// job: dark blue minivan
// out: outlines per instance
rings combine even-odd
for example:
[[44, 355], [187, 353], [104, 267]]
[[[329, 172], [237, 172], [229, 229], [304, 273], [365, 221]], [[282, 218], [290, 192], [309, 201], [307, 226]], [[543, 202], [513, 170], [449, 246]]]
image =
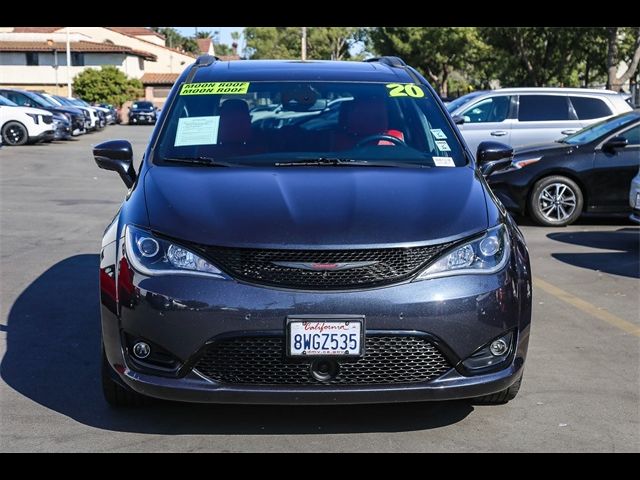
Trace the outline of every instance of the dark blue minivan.
[[394, 56], [359, 62], [311, 61], [223, 61], [203, 55], [180, 76], [167, 99], [137, 172], [130, 143], [123, 140], [109, 141], [94, 147], [97, 166], [118, 172], [130, 191], [103, 237], [100, 272], [104, 394], [110, 405], [141, 405], [150, 397], [193, 402], [289, 404], [368, 403], [472, 398], [484, 403], [504, 403], [515, 397], [521, 383], [528, 342], [531, 313], [531, 274], [528, 254], [521, 232], [488, 188], [484, 176], [510, 165], [513, 150], [505, 145], [489, 141], [478, 146], [477, 164], [438, 96], [421, 74]]

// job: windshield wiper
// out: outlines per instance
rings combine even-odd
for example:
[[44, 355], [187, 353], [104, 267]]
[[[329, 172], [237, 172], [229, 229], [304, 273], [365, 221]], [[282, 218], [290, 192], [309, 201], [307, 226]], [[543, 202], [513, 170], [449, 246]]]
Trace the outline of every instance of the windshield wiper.
[[370, 167], [408, 167], [421, 168], [426, 166], [421, 164], [404, 162], [374, 161], [360, 160], [339, 158], [323, 157], [305, 159], [288, 162], [278, 162], [274, 165], [278, 167], [303, 166], [334, 166], [338, 167], [347, 166]]
[[181, 157], [163, 158], [162, 160], [167, 162], [189, 164], [194, 164], [206, 166], [219, 167], [234, 167], [239, 166], [238, 164], [216, 160], [214, 158], [203, 156], [199, 156], [197, 157]]

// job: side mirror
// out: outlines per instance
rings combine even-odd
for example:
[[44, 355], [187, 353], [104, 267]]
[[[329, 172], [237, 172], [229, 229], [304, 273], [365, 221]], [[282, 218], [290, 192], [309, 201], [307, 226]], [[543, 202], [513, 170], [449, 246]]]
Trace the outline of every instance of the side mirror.
[[457, 115], [452, 117], [453, 120], [456, 125], [461, 125], [465, 123], [465, 117], [463, 116]]
[[488, 176], [493, 172], [507, 168], [511, 165], [513, 154], [513, 148], [505, 144], [492, 141], [486, 141], [479, 144], [477, 151], [476, 158], [481, 172], [484, 176]]
[[93, 153], [95, 161], [99, 168], [114, 171], [118, 173], [127, 187], [128, 188], [132, 187], [136, 179], [136, 173], [133, 167], [133, 154], [131, 144], [125, 140], [112, 140], [96, 145], [93, 150]]
[[628, 141], [625, 137], [621, 136], [617, 136], [610, 138], [607, 142], [602, 145], [602, 150], [607, 151], [613, 153], [617, 150], [620, 150], [628, 145]]

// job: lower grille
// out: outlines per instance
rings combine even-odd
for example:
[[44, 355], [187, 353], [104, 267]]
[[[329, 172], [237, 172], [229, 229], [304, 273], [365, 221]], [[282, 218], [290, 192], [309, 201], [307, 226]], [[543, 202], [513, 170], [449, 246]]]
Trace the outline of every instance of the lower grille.
[[354, 362], [340, 362], [337, 373], [331, 380], [319, 381], [310, 374], [310, 363], [291, 362], [285, 356], [285, 338], [278, 336], [248, 337], [237, 337], [216, 341], [209, 346], [194, 368], [204, 375], [218, 382], [226, 384], [257, 385], [355, 385], [398, 384], [424, 382], [438, 377], [452, 367], [436, 347], [425, 338], [416, 336], [384, 335], [366, 336], [365, 356]]

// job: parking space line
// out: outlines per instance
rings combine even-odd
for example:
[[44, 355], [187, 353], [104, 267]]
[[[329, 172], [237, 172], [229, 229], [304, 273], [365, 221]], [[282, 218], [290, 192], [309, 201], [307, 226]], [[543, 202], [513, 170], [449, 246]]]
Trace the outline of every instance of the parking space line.
[[534, 287], [538, 287], [555, 297], [598, 319], [603, 321], [634, 336], [640, 337], [640, 327], [628, 321], [623, 319], [604, 309], [596, 306], [582, 299], [563, 290], [548, 282], [537, 277], [533, 277], [533, 281]]

